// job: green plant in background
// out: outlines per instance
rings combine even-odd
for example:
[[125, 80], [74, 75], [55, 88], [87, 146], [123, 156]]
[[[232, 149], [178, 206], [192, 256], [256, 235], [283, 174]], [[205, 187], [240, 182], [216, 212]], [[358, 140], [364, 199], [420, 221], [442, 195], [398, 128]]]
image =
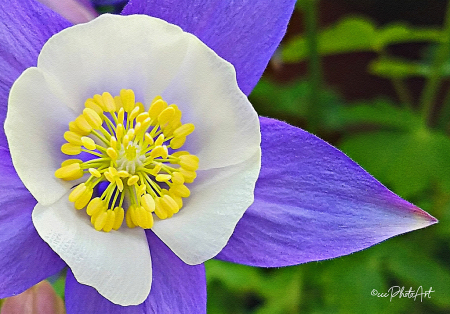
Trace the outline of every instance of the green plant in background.
[[[323, 29], [318, 28], [318, 0], [302, 0], [297, 2], [297, 8], [303, 13], [306, 32], [291, 39], [282, 46], [279, 53], [284, 64], [308, 62], [309, 76], [303, 80], [280, 85], [267, 78], [262, 79], [249, 98], [261, 115], [273, 116], [303, 127], [326, 138], [327, 134], [338, 134], [339, 141], [335, 144], [367, 170], [395, 192], [420, 206], [441, 221], [437, 226], [391, 240], [368, 250], [334, 260], [268, 271], [213, 261], [206, 263], [209, 283], [209, 313], [448, 313], [450, 309], [450, 169], [450, 89], [442, 82], [450, 75], [450, 4], [447, 9], [444, 26], [440, 27], [416, 27], [400, 21], [379, 27], [370, 19], [359, 16], [346, 16], [334, 24]], [[398, 103], [385, 96], [348, 103], [335, 91], [326, 86], [322, 78], [321, 57], [362, 51], [375, 52], [378, 56], [369, 64], [368, 72], [391, 81], [399, 99]], [[373, 288], [384, 293], [392, 286], [433, 289], [432, 297], [422, 301], [396, 297], [391, 301], [370, 295]], [[421, 60], [409, 60], [391, 55], [388, 48], [392, 45], [418, 42], [426, 44], [426, 53]], [[414, 99], [406, 83], [410, 77], [421, 77], [426, 81], [418, 99]], [[438, 92], [445, 89], [444, 101], [438, 101]]]

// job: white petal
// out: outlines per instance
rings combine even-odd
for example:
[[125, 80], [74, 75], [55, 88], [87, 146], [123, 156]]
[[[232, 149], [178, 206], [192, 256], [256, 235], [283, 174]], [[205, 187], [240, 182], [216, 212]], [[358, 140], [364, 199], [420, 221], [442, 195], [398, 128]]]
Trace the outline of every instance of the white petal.
[[227, 243], [237, 223], [247, 209], [253, 202], [254, 197], [253, 193], [256, 180], [259, 174], [261, 155], [259, 150], [255, 155], [243, 163], [223, 168], [200, 171], [197, 179], [191, 186], [191, 196], [185, 200], [185, 204], [179, 212], [169, 219], [156, 221], [152, 229], [167, 246], [186, 263], [192, 265], [201, 263], [217, 255]]
[[65, 141], [63, 137], [64, 132], [68, 130], [68, 122], [76, 117], [70, 109], [61, 105], [61, 101], [50, 91], [49, 84], [44, 74], [36, 68], [28, 68], [12, 86], [8, 103], [8, 110], [5, 125], [5, 130], [14, 166], [19, 176], [27, 188], [40, 204], [46, 205], [54, 203], [73, 186], [73, 182], [66, 182], [54, 176], [54, 172], [59, 168], [61, 163], [65, 158], [60, 150], [61, 146]]
[[137, 15], [129, 16], [103, 15], [91, 22], [66, 29], [52, 37], [45, 45], [39, 57], [38, 67], [52, 77], [56, 92], [62, 91], [66, 105], [80, 113], [86, 99], [105, 91], [118, 95], [121, 88], [130, 88], [134, 90], [138, 99], [147, 106], [156, 95], [162, 95], [166, 101], [177, 104], [183, 112], [183, 122], [195, 123], [196, 131], [189, 136], [185, 148], [200, 158], [200, 169], [218, 168], [239, 163], [253, 156], [260, 146], [259, 122], [255, 111], [237, 85], [235, 72], [233, 66], [221, 58], [193, 35], [183, 32], [179, 27], [149, 16]]
[[258, 116], [251, 104], [239, 88], [236, 81], [236, 74], [233, 66], [221, 58], [198, 39], [194, 36], [189, 34], [190, 38], [189, 45], [184, 61], [177, 75], [171, 83], [162, 94], [163, 98], [178, 105], [183, 113], [184, 121], [193, 123], [196, 131], [189, 136], [183, 149], [198, 156], [200, 160], [199, 169], [208, 169], [228, 166], [239, 163], [253, 156], [259, 149], [261, 140]]
[[95, 94], [102, 93], [106, 91], [114, 95], [119, 95], [121, 89], [134, 89], [138, 101], [143, 101], [149, 93], [154, 97], [165, 89], [176, 73], [185, 56], [188, 43], [188, 39], [180, 28], [161, 20], [142, 15], [122, 16], [105, 14], [88, 23], [76, 25], [66, 29], [50, 38], [43, 48], [38, 59], [38, 68], [53, 77], [55, 86], [61, 86], [67, 105], [80, 113], [87, 98], [91, 98]]
[[151, 262], [148, 244], [144, 230], [139, 228], [131, 229], [123, 227], [118, 231], [112, 231], [108, 233], [96, 231], [90, 223], [88, 215], [83, 211], [75, 210], [72, 203], [68, 201], [68, 195], [64, 195], [58, 202], [46, 207], [37, 203], [32, 214], [33, 222], [39, 234], [50, 246], [68, 265], [79, 282], [93, 287], [103, 296], [112, 302], [123, 306], [140, 304], [147, 298], [151, 285]]

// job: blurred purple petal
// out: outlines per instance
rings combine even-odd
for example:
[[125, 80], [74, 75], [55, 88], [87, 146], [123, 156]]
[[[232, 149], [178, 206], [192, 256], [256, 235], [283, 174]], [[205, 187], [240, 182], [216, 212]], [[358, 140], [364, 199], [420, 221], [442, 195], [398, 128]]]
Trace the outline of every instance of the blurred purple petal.
[[244, 215], [227, 245], [217, 258], [234, 262], [258, 266], [277, 267], [333, 258], [361, 250], [393, 236], [428, 226], [437, 222], [434, 218], [391, 192], [341, 152], [318, 138], [302, 130], [272, 119], [261, 118], [262, 146], [262, 167], [255, 191], [255, 202]]
[[[45, 42], [54, 34], [71, 25], [59, 15], [43, 5], [33, 0], [13, 0], [9, 1], [0, 1], [0, 94], [0, 123], [3, 125], [6, 114], [8, 96], [12, 84], [25, 69], [32, 66], [36, 66], [38, 54]], [[5, 134], [3, 128], [1, 128], [0, 135], [0, 147], [7, 147]]]
[[36, 202], [17, 176], [11, 162], [8, 150], [5, 148], [0, 148], [0, 172], [5, 179], [0, 180], [0, 206], [1, 210], [0, 221], [0, 298], [14, 295], [20, 293], [48, 277], [60, 271], [66, 265], [38, 235], [31, 220], [31, 213]]
[[287, 24], [294, 8], [295, 0], [279, 0], [275, 1], [259, 0], [241, 0], [237, 1], [225, 0], [131, 0], [121, 13], [126, 15], [133, 14], [146, 14], [163, 19], [169, 22], [180, 26], [183, 30], [194, 34], [223, 58], [232, 63], [236, 68], [238, 84], [245, 94], [249, 94], [261, 76], [275, 50], [279, 44], [286, 30]]
[[87, 22], [93, 19], [98, 16], [97, 12], [95, 10], [92, 5], [89, 1], [79, 0], [37, 0], [50, 8], [54, 11], [58, 13], [69, 21], [75, 24]]
[[173, 314], [184, 313], [195, 313], [197, 314], [206, 313], [206, 282], [204, 269], [204, 265], [190, 266], [181, 261], [165, 244], [150, 231], [147, 231], [147, 236], [151, 252], [153, 272], [153, 280], [150, 294], [146, 301], [140, 305], [123, 307], [112, 303], [100, 295], [94, 288], [78, 283], [69, 269], [66, 281], [66, 305], [68, 314], [75, 313], [130, 314], [159, 313], [169, 313]]

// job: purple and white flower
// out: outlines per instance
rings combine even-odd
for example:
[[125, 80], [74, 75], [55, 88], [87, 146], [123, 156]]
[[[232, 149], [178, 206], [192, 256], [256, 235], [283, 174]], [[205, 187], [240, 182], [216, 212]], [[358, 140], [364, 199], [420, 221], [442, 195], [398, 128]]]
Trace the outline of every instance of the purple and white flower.
[[[0, 168], [4, 178], [0, 183], [0, 250], [0, 298], [17, 294], [68, 266], [66, 285], [66, 304], [68, 313], [204, 313], [206, 309], [206, 286], [203, 262], [211, 258], [264, 267], [278, 267], [332, 258], [361, 250], [396, 235], [427, 226], [436, 222], [434, 218], [392, 193], [342, 153], [313, 135], [282, 122], [257, 116], [246, 98], [256, 84], [285, 31], [295, 1], [230, 1], [182, 0], [130, 1], [120, 16], [106, 15], [87, 23], [73, 26], [57, 14], [33, 0], [14, 0], [0, 4], [0, 119], [5, 122], [6, 133], [0, 132]], [[197, 129], [186, 146], [200, 158], [199, 178], [191, 184], [191, 194], [181, 211], [171, 218], [156, 221], [152, 230], [121, 228], [107, 233], [94, 230], [85, 216], [68, 205], [67, 194], [72, 187], [59, 181], [53, 175], [62, 159], [59, 151], [68, 122], [80, 113], [87, 98], [105, 91], [117, 94], [123, 88], [133, 89], [138, 100], [147, 104], [156, 94], [176, 103]]]

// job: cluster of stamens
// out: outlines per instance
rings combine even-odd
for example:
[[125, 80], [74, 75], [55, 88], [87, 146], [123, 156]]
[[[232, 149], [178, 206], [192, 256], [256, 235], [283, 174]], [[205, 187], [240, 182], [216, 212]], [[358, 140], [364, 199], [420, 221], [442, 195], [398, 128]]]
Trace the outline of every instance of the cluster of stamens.
[[[133, 90], [121, 90], [120, 95], [114, 97], [107, 92], [87, 100], [82, 114], [69, 124], [69, 130], [63, 134], [67, 143], [62, 145], [61, 150], [64, 154], [72, 156], [87, 153], [88, 159], [66, 159], [55, 173], [56, 177], [65, 180], [77, 180], [83, 177], [87, 180], [77, 185], [69, 195], [69, 199], [77, 209], [85, 208], [95, 229], [107, 232], [120, 229], [125, 217], [126, 225], [132, 229], [137, 226], [148, 229], [153, 227], [153, 214], [162, 219], [171, 218], [183, 205], [183, 198], [189, 197], [190, 191], [185, 184], [195, 181], [199, 158], [185, 151], [176, 151], [184, 145], [187, 136], [195, 130], [192, 123], [181, 124], [182, 113], [175, 104], [168, 105], [160, 96], [155, 97], [147, 112], [141, 102], [136, 102]], [[104, 191], [100, 187], [102, 182], [108, 183]]]

